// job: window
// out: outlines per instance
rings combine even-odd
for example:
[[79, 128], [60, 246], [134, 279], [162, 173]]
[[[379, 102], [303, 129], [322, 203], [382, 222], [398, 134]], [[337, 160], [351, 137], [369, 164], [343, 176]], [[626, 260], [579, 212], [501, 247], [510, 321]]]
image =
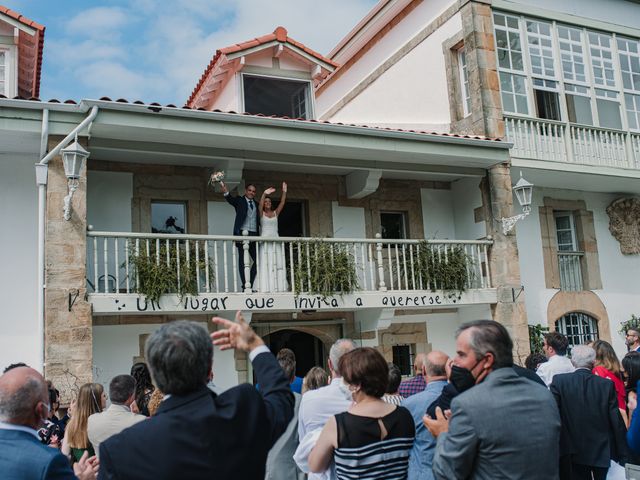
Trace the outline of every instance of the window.
[[612, 36], [595, 32], [588, 32], [588, 35], [594, 80], [596, 85], [611, 87], [616, 87], [615, 83], [613, 61], [613, 55], [611, 47]]
[[521, 43], [520, 39], [519, 18], [513, 16], [495, 13], [494, 18], [496, 45], [497, 49], [499, 68], [520, 72], [524, 72], [524, 67]]
[[468, 71], [465, 51], [463, 47], [458, 50], [458, 63], [460, 71], [459, 72], [463, 110], [463, 114], [465, 117], [471, 113], [471, 101], [469, 85]]
[[620, 109], [620, 103], [618, 99], [618, 93], [610, 90], [599, 89], [595, 89], [596, 95], [596, 103], [598, 114], [599, 126], [609, 128], [618, 129], [622, 128]]
[[310, 118], [309, 99], [309, 82], [297, 81], [257, 76], [243, 75], [244, 109], [247, 113], [282, 116], [293, 118]]
[[380, 212], [381, 230], [382, 239], [403, 239], [407, 238], [405, 215], [403, 212]]
[[504, 72], [500, 72], [500, 78], [501, 94], [504, 110], [507, 112], [523, 114], [528, 114], [528, 107], [526, 85], [526, 80], [524, 76], [510, 74]]
[[628, 123], [630, 129], [635, 130], [640, 130], [640, 95], [625, 94], [625, 102], [626, 106]]
[[621, 73], [623, 81], [623, 89], [634, 91], [640, 93], [640, 53], [639, 42], [634, 40], [618, 38], [617, 40], [621, 69]]
[[557, 91], [557, 82], [543, 79], [534, 78], [533, 81], [537, 115], [540, 118], [554, 120], [560, 120], [561, 118], [559, 100], [559, 95]]
[[554, 212], [556, 228], [558, 251], [576, 251], [577, 249], [575, 226], [574, 218], [572, 212], [560, 211], [558, 212]]
[[555, 330], [567, 336], [570, 346], [580, 345], [598, 339], [598, 328], [596, 319], [586, 314], [579, 312], [572, 312], [565, 315], [555, 322]]
[[399, 367], [402, 375], [405, 376], [409, 376], [413, 374], [412, 368], [412, 364], [413, 356], [411, 353], [411, 345], [392, 345], [393, 359], [393, 363]]
[[553, 49], [552, 45], [551, 28], [551, 24], [535, 21], [527, 21], [526, 23], [529, 54], [531, 62], [531, 71], [534, 76], [541, 76], [555, 78], [554, 67]]
[[589, 94], [590, 89], [589, 88], [577, 85], [565, 84], [565, 96], [566, 98], [569, 121], [573, 123], [588, 125], [593, 125], [593, 119]]
[[575, 82], [586, 83], [587, 79], [586, 77], [584, 55], [582, 41], [582, 31], [578, 29], [564, 26], [558, 26], [558, 33], [562, 68], [564, 80]]
[[184, 202], [159, 202], [151, 202], [151, 217], [152, 233], [159, 233], [182, 234], [187, 233], [187, 226], [186, 222], [187, 206]]
[[6, 65], [8, 57], [6, 51], [0, 50], [0, 95], [4, 95], [7, 96], [7, 65]]

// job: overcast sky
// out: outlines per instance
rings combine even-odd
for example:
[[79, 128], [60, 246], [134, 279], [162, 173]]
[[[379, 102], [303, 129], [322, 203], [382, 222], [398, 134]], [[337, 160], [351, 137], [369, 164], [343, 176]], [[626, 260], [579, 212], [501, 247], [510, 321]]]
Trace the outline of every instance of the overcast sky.
[[2, 4], [46, 26], [44, 58], [40, 98], [74, 99], [107, 97], [183, 105], [216, 49], [272, 32], [278, 24], [284, 26], [291, 37], [324, 54], [328, 53], [337, 43], [375, 4], [374, 0], [103, 0], [0, 0]]

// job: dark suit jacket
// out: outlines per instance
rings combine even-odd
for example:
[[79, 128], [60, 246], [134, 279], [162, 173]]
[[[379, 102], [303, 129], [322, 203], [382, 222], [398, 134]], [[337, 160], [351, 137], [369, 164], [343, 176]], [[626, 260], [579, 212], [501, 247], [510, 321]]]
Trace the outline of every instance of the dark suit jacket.
[[67, 479], [76, 479], [67, 459], [57, 449], [45, 446], [31, 434], [23, 431], [6, 430], [0, 429], [0, 479], [5, 480]]
[[285, 430], [293, 415], [293, 396], [283, 372], [273, 355], [265, 352], [258, 355], [253, 362], [253, 367], [261, 386], [260, 393], [250, 384], [239, 385], [217, 396], [204, 385], [199, 389], [185, 396], [172, 396], [163, 402], [155, 416], [137, 424], [112, 437], [100, 445], [100, 479], [264, 479], [267, 454], [277, 439]]
[[598, 467], [610, 467], [610, 459], [617, 461], [626, 460], [626, 428], [618, 408], [615, 389], [613, 382], [604, 378], [592, 374], [590, 370], [582, 368], [570, 373], [555, 375], [549, 389], [557, 401], [562, 423], [560, 442], [560, 457], [569, 456], [572, 463]]
[[[248, 209], [247, 199], [243, 196], [234, 196], [230, 193], [225, 196], [226, 201], [234, 207], [236, 213], [233, 230], [233, 235], [242, 235], [241, 228], [246, 218]], [[254, 199], [254, 203], [256, 208], [256, 224], [257, 230], [259, 233], [260, 225], [260, 219], [257, 211], [258, 203]]]

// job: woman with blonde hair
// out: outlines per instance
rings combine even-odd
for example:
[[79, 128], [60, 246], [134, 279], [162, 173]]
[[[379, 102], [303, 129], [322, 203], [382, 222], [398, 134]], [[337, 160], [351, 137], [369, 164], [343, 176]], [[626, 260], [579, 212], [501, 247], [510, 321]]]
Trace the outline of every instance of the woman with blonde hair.
[[302, 390], [301, 393], [303, 394], [308, 391], [317, 389], [329, 385], [329, 377], [326, 371], [322, 367], [315, 366], [308, 371], [303, 380]]
[[95, 456], [95, 452], [88, 438], [87, 427], [88, 417], [93, 414], [101, 412], [106, 406], [106, 396], [103, 386], [97, 383], [88, 383], [81, 386], [74, 404], [72, 415], [66, 429], [64, 439], [62, 445], [62, 453], [66, 455], [70, 458], [72, 463], [78, 462], [86, 450], [90, 457]]
[[626, 393], [622, 375], [622, 370], [620, 362], [611, 344], [603, 340], [598, 340], [594, 342], [592, 347], [596, 353], [595, 365], [593, 369], [594, 374], [613, 381], [616, 393], [618, 403], [618, 407], [625, 422], [625, 425], [629, 425], [626, 407]]

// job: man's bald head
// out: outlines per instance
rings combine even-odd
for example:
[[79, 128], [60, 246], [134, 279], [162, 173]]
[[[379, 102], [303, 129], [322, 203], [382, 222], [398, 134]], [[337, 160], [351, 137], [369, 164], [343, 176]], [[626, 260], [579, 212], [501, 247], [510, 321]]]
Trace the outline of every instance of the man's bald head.
[[414, 358], [414, 370], [416, 375], [422, 375], [424, 362], [425, 362], [426, 354], [424, 353], [418, 353]]
[[437, 378], [446, 378], [446, 364], [449, 359], [448, 355], [441, 351], [436, 350], [429, 353], [425, 356], [424, 365], [424, 374], [427, 381]]
[[28, 367], [17, 367], [0, 376], [0, 421], [35, 428], [39, 427], [42, 419], [47, 417], [49, 397], [46, 383], [42, 375], [35, 370]]

